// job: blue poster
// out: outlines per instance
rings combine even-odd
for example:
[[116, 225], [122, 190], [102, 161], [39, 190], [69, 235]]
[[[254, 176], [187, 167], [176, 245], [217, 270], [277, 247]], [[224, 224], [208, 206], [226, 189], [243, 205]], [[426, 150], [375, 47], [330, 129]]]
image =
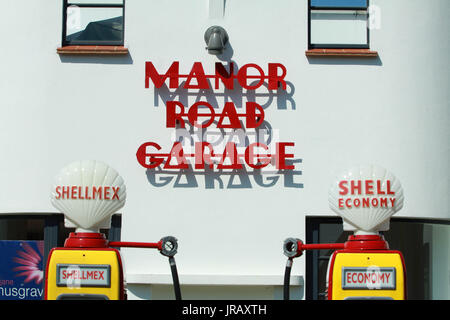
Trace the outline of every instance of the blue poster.
[[0, 241], [0, 300], [43, 300], [44, 281], [43, 260], [44, 245], [43, 241]]

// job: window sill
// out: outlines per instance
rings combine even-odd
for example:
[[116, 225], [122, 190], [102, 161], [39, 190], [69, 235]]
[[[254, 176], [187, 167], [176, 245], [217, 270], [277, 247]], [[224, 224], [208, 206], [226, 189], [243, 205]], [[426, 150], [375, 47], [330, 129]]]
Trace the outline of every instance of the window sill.
[[90, 45], [72, 45], [70, 46], [65, 46], [57, 48], [57, 53], [63, 55], [126, 55], [129, 53], [128, 49], [123, 46], [104, 46], [98, 45], [100, 46]]
[[305, 52], [307, 57], [366, 57], [364, 58], [378, 57], [378, 51], [371, 51], [368, 49], [310, 49]]
[[[219, 286], [231, 285], [240, 286], [281, 286], [283, 282], [282, 276], [276, 275], [246, 275], [220, 274], [179, 274], [182, 285], [196, 285]], [[126, 280], [128, 284], [173, 284], [171, 275], [167, 274], [160, 274], [126, 273]], [[304, 286], [304, 281], [303, 276], [298, 276], [292, 275], [290, 281], [290, 286]]]

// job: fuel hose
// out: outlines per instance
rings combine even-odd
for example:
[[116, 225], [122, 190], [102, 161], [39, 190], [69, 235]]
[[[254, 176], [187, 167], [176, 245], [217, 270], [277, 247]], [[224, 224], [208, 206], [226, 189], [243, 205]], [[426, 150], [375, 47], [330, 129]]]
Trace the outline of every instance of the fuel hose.
[[182, 300], [180, 286], [178, 274], [176, 264], [175, 259], [172, 255], [170, 258], [169, 256], [169, 262], [171, 270], [173, 282], [174, 289], [175, 295], [175, 299], [178, 300]]
[[291, 271], [293, 263], [293, 259], [301, 255], [303, 253], [298, 250], [298, 244], [301, 240], [294, 238], [287, 238], [283, 244], [283, 251], [284, 255], [288, 257], [285, 269], [284, 281], [283, 290], [283, 294], [284, 300], [290, 300], [290, 281]]
[[293, 258], [289, 257], [286, 264], [284, 277], [283, 296], [284, 300], [289, 300], [290, 298], [290, 278], [293, 261]]

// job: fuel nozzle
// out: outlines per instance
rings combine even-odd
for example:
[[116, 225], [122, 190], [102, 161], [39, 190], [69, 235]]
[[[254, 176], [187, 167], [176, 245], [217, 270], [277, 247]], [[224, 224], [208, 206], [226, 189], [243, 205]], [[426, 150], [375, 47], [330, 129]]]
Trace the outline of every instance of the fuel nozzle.
[[295, 238], [286, 238], [283, 244], [283, 251], [286, 256], [291, 259], [301, 256], [303, 252], [304, 251], [299, 248], [299, 243], [302, 244], [302, 240]]
[[160, 253], [165, 256], [168, 257], [174, 257], [177, 252], [178, 245], [178, 241], [175, 237], [171, 236], [166, 236], [161, 239], [161, 248]]

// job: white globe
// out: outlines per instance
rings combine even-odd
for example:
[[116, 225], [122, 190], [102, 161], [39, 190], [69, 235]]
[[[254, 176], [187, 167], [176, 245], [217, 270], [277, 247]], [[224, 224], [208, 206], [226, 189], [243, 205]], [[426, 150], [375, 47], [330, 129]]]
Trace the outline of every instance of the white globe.
[[361, 165], [350, 169], [339, 175], [329, 189], [329, 206], [334, 212], [343, 218], [344, 230], [349, 231], [355, 231], [360, 234], [376, 234], [380, 231], [385, 231], [389, 229], [389, 223], [390, 217], [402, 208], [404, 199], [402, 187], [399, 180], [394, 175], [383, 168], [375, 165]]
[[100, 226], [103, 222], [124, 206], [126, 199], [126, 187], [122, 178], [118, 172], [103, 162], [92, 160], [86, 161], [76, 161], [64, 167], [56, 177], [51, 195], [51, 201], [54, 207], [61, 211], [69, 221], [79, 229], [86, 231], [97, 232]]

